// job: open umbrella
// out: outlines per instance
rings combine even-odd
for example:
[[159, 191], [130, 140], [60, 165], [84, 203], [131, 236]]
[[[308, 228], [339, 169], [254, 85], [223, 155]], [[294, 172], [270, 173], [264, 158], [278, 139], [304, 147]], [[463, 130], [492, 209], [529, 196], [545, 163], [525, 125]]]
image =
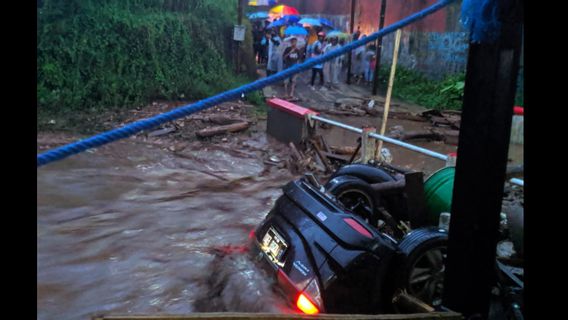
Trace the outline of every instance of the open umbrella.
[[304, 27], [309, 26], [320, 26], [323, 24], [319, 21], [321, 20], [310, 18], [304, 18], [300, 20], [299, 21], [298, 23], [303, 25]]
[[258, 12], [251, 13], [247, 15], [250, 20], [264, 19], [268, 19], [269, 17], [268, 12], [262, 11]]
[[294, 26], [292, 26], [285, 29], [284, 35], [288, 36], [297, 35], [304, 35], [302, 36], [308, 35], [308, 32], [302, 27]]
[[319, 22], [320, 21], [322, 25], [332, 28], [334, 28], [334, 26], [332, 22], [327, 19], [323, 18], [319, 18]]
[[269, 11], [269, 15], [274, 18], [286, 16], [284, 15], [298, 15], [300, 14], [298, 10], [296, 8], [284, 5], [279, 5], [274, 7]]
[[327, 33], [326, 37], [329, 38], [335, 38], [333, 37], [342, 38], [348, 38], [349, 35], [340, 31], [336, 30], [330, 31], [332, 32]]
[[273, 22], [267, 26], [267, 28], [280, 27], [286, 25], [291, 25], [296, 23], [301, 19], [297, 16], [291, 15], [287, 15]]

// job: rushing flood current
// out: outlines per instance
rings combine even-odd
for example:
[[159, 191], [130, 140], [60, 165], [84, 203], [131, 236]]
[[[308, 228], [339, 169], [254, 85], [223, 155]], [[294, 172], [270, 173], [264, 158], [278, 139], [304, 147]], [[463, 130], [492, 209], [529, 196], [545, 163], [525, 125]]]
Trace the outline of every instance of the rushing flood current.
[[200, 311], [224, 311], [277, 312], [284, 308], [282, 300], [272, 292], [267, 277], [252, 264], [243, 250], [247, 244], [249, 232], [261, 221], [281, 193], [281, 186], [292, 179], [287, 170], [265, 165], [261, 155], [268, 144], [263, 136], [242, 143], [235, 141], [220, 147], [188, 150], [179, 156], [152, 146], [128, 140], [42, 167], [37, 171], [37, 297], [38, 319], [86, 319], [95, 314], [179, 314]]

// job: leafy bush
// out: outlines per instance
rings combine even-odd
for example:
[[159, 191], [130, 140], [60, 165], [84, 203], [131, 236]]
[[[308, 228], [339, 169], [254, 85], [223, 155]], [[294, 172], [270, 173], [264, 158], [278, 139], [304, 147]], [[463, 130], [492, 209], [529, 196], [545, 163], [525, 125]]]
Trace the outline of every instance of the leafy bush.
[[38, 1], [37, 48], [37, 87], [38, 109], [52, 112], [73, 111], [96, 108], [137, 106], [155, 99], [175, 99], [194, 100], [210, 96], [234, 86], [236, 80], [230, 60], [232, 30], [236, 17], [236, 6], [233, 0], [51, 0]]
[[[399, 65], [397, 67], [393, 90], [393, 96], [400, 99], [426, 107], [436, 109], [461, 109], [462, 105], [463, 93], [465, 77], [464, 73], [446, 76], [443, 80], [432, 80], [427, 78], [422, 74]], [[387, 83], [390, 72], [390, 66], [382, 65], [379, 75], [379, 80], [383, 83], [382, 87], [386, 88]]]

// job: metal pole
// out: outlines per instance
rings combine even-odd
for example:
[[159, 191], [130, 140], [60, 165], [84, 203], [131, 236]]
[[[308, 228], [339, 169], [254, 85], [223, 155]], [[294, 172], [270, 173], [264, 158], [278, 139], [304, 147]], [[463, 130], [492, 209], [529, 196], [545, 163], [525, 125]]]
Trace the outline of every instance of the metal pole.
[[[373, 80], [373, 86], [372, 93], [373, 95], [377, 95], [378, 91], [379, 77], [381, 54], [382, 46], [382, 37], [381, 37], [377, 39], [376, 56], [376, 63]], [[382, 0], [381, 6], [379, 26], [379, 30], [381, 30], [384, 26], [385, 15], [386, 9], [386, 4], [387, 0]]]
[[[429, 156], [443, 161], [447, 161], [448, 157], [445, 155], [423, 148], [410, 144], [391, 138], [375, 133], [370, 133], [369, 136], [379, 140], [399, 146], [410, 150], [424, 154]], [[329, 119], [314, 115], [308, 115], [311, 119], [319, 121], [325, 123], [359, 134], [363, 133], [362, 129], [351, 126]]]
[[523, 0], [495, 0], [488, 2], [488, 9], [499, 13], [500, 24], [496, 41], [470, 42], [466, 75], [463, 108], [453, 193], [444, 285], [443, 302], [444, 307], [462, 313], [466, 319], [475, 317], [483, 319], [488, 318], [492, 287], [495, 283], [496, 249], [499, 233], [500, 219], [507, 162], [520, 53]]
[[[243, 2], [247, 0], [237, 0], [237, 13], [238, 11], [237, 23], [239, 26], [242, 25], [243, 14], [244, 8]], [[240, 41], [235, 41], [236, 43], [236, 54], [235, 58], [236, 64], [236, 74], [240, 73]]]
[[[356, 0], [352, 0], [351, 3], [351, 11], [350, 28], [350, 32], [351, 36], [353, 35], [354, 31], [355, 9], [356, 5]], [[352, 58], [352, 52], [348, 52], [348, 61], [347, 80], [347, 84], [351, 84], [351, 78]]]

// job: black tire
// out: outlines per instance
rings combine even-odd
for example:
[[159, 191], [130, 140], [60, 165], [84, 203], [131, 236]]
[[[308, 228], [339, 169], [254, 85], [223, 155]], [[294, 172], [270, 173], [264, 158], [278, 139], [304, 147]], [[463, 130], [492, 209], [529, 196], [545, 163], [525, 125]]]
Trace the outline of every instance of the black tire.
[[399, 243], [399, 248], [401, 255], [401, 262], [398, 267], [397, 288], [406, 290], [409, 294], [418, 298], [426, 303], [435, 307], [441, 305], [441, 301], [443, 290], [443, 281], [447, 249], [448, 235], [446, 231], [431, 227], [416, 229], [407, 234], [403, 240]]
[[331, 194], [348, 210], [364, 219], [373, 226], [377, 226], [378, 219], [375, 213], [378, 204], [376, 200], [373, 196], [373, 191], [370, 185], [364, 181], [356, 177], [345, 175], [332, 178], [325, 186], [326, 190]]
[[382, 169], [370, 165], [362, 164], [351, 164], [343, 166], [339, 169], [331, 176], [330, 181], [337, 177], [346, 175], [356, 177], [368, 183], [368, 184], [386, 182], [395, 180], [391, 175]]

